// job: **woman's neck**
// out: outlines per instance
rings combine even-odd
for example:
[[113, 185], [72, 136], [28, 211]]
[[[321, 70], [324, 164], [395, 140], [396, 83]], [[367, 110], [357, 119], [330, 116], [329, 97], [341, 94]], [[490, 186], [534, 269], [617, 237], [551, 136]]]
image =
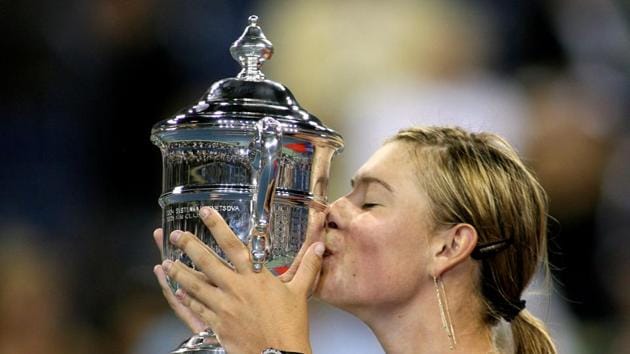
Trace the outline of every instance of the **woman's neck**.
[[457, 291], [457, 286], [450, 286], [445, 284], [446, 292], [456, 343], [452, 350], [448, 335], [442, 324], [439, 305], [435, 289], [429, 287], [404, 303], [357, 311], [355, 314], [367, 324], [372, 330], [385, 350], [388, 354], [423, 353], [468, 353], [491, 353], [496, 352], [492, 339], [491, 328], [483, 322], [480, 316], [481, 310], [481, 304], [470, 291]]

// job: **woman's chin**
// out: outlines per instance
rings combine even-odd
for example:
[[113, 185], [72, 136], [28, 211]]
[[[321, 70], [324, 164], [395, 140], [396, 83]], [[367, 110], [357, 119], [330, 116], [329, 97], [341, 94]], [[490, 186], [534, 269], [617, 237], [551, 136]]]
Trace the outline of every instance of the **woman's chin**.
[[314, 292], [314, 296], [323, 301], [334, 306], [338, 302], [341, 295], [340, 287], [335, 285], [333, 280], [331, 274], [323, 272], [319, 279], [317, 286]]
[[331, 291], [328, 277], [330, 276], [323, 270], [319, 278], [313, 293], [314, 296], [323, 301], [328, 303], [331, 295], [334, 291]]

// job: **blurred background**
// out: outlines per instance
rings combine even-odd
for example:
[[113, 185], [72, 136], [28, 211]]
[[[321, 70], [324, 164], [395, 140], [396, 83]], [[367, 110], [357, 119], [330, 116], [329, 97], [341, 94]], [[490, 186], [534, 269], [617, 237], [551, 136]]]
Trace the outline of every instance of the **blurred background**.
[[[229, 45], [240, 35], [250, 14], [259, 14], [261, 26], [275, 47], [275, 57], [263, 67], [268, 77], [289, 87], [303, 106], [345, 136], [346, 151], [335, 159], [330, 196], [332, 200], [348, 191], [350, 176], [386, 137], [411, 124], [459, 125], [469, 129], [498, 132], [512, 142], [538, 175], [551, 197], [551, 259], [555, 284], [551, 290], [531, 289], [535, 310], [548, 323], [563, 353], [629, 353], [630, 341], [630, 175], [630, 4], [622, 0], [317, 1], [77, 0], [0, 2], [0, 276], [0, 353], [165, 353], [188, 333], [171, 314], [151, 273], [160, 256], [150, 235], [160, 222], [161, 157], [149, 140], [151, 125], [194, 103], [215, 80], [235, 76], [239, 68], [228, 53]], [[372, 353], [382, 352], [367, 330], [343, 315], [315, 302], [312, 312], [315, 352], [326, 352], [328, 344], [337, 353]]]

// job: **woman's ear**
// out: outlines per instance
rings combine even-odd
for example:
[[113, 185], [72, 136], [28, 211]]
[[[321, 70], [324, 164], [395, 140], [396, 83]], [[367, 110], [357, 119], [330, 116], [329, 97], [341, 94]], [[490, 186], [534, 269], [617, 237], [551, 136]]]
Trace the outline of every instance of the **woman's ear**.
[[432, 238], [431, 243], [432, 260], [431, 275], [437, 277], [450, 270], [459, 264], [467, 260], [477, 244], [478, 235], [475, 228], [469, 224], [456, 224], [450, 228], [440, 232]]

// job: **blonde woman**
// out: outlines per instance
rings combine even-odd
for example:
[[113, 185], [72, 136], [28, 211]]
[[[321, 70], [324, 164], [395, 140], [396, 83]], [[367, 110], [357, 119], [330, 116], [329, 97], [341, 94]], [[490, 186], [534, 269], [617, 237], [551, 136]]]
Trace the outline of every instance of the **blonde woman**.
[[[330, 205], [320, 240], [309, 246], [292, 280], [284, 282], [267, 272], [253, 273], [247, 250], [215, 211], [205, 208], [199, 213], [234, 265], [234, 270], [224, 264], [190, 233], [177, 231], [170, 235], [170, 241], [189, 255], [203, 274], [168, 260], [154, 270], [169, 302], [177, 314], [196, 332], [206, 326], [213, 328], [229, 353], [260, 353], [268, 347], [287, 352], [311, 353], [308, 329], [307, 300], [312, 288], [315, 296], [358, 317], [370, 327], [387, 353], [555, 353], [555, 348], [542, 323], [529, 313], [521, 296], [539, 266], [546, 267], [546, 238], [547, 200], [543, 189], [506, 142], [493, 134], [467, 132], [458, 128], [427, 127], [403, 130], [384, 144], [355, 174], [350, 193]], [[173, 297], [165, 282], [166, 273], [184, 288]], [[155, 237], [160, 245], [161, 231], [156, 230]]]

